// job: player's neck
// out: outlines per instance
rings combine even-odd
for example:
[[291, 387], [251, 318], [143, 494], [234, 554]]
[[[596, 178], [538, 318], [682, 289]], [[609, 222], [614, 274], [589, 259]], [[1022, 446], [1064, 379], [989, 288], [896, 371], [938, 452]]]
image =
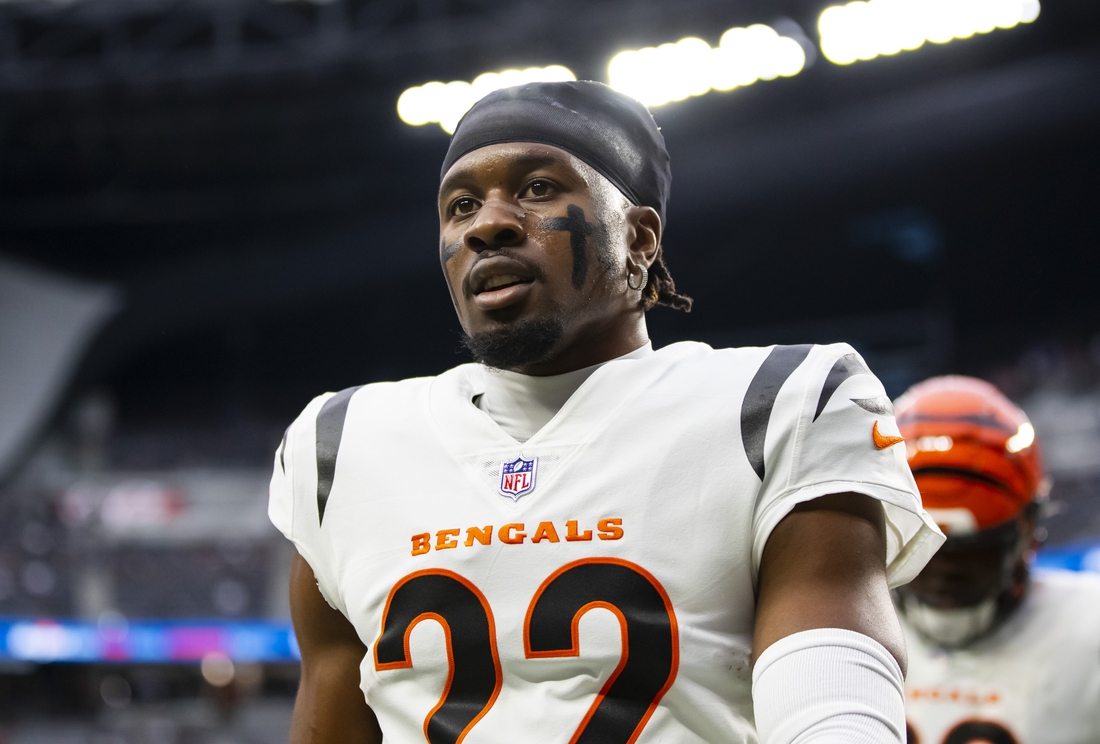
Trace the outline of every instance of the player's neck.
[[[492, 418], [503, 431], [521, 443], [527, 441], [546, 425], [562, 408], [565, 404], [602, 364], [598, 364], [587, 368], [552, 376], [533, 376], [515, 372], [489, 369], [481, 378], [482, 393], [473, 398], [474, 404]], [[640, 359], [653, 353], [651, 346], [648, 343], [616, 359]]]

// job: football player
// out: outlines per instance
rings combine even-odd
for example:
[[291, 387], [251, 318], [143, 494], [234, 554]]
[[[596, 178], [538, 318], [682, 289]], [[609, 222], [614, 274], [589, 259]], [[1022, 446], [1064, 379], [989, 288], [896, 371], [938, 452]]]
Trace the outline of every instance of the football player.
[[663, 137], [643, 105], [596, 82], [528, 84], [485, 96], [460, 121], [442, 167], [438, 196], [441, 268], [474, 360], [435, 377], [369, 385], [317, 397], [291, 425], [276, 456], [268, 513], [298, 549], [290, 590], [292, 613], [302, 656], [302, 677], [291, 730], [295, 743], [459, 742], [732, 743], [763, 742], [902, 742], [904, 645], [888, 588], [915, 576], [943, 537], [921, 508], [887, 396], [858, 354], [846, 345], [724, 349], [684, 341], [654, 351], [646, 334], [645, 313], [659, 303], [687, 310], [663, 260], [662, 239], [671, 172]]
[[1047, 489], [1039, 443], [1025, 414], [989, 383], [964, 376], [935, 377], [915, 386], [896, 402], [897, 419], [906, 441], [908, 457], [927, 509], [948, 536], [945, 544], [913, 582], [897, 590], [909, 651], [909, 671], [906, 687], [909, 740], [921, 744], [1100, 744], [1100, 576], [1055, 571], [1031, 572], [1028, 561], [1034, 550], [1037, 516]]

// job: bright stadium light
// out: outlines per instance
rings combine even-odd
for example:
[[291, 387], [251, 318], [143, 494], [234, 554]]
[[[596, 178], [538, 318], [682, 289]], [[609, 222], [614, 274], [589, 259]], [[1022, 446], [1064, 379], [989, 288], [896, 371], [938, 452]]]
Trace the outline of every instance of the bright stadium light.
[[609, 82], [611, 86], [649, 106], [656, 106], [704, 94], [712, 90], [727, 91], [763, 80], [794, 76], [806, 65], [806, 54], [800, 43], [793, 38], [782, 36], [769, 26], [757, 24], [744, 28], [732, 28], [725, 32], [717, 48], [712, 48], [703, 40], [691, 37], [672, 43], [619, 53], [611, 61], [609, 67]]
[[927, 42], [945, 43], [1034, 21], [1040, 13], [1039, 0], [870, 0], [829, 7], [819, 17], [820, 46], [824, 57], [837, 64], [846, 65], [858, 61], [917, 49]]
[[543, 68], [535, 67], [522, 70], [510, 69], [497, 73], [491, 72], [480, 75], [472, 82], [454, 81], [447, 83], [435, 81], [405, 90], [398, 99], [397, 112], [402, 121], [415, 127], [437, 122], [449, 135], [453, 133], [460, 119], [478, 100], [495, 90], [531, 82], [554, 82], [576, 80], [575, 75], [568, 69], [558, 64]]

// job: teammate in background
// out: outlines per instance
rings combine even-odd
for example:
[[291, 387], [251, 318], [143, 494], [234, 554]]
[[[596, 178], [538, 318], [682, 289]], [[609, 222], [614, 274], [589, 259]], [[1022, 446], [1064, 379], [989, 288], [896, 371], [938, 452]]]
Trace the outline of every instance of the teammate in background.
[[[691, 301], [677, 293], [661, 253], [670, 171], [663, 138], [645, 107], [597, 82], [530, 84], [493, 93], [476, 104], [459, 124], [442, 168], [439, 198], [441, 267], [475, 363], [433, 377], [364, 386], [316, 398], [290, 427], [276, 457], [268, 512], [299, 551], [292, 574], [291, 607], [303, 662], [291, 736], [295, 744], [375, 744], [379, 742], [513, 742], [615, 744], [751, 742], [767, 742], [901, 742], [904, 738], [902, 635], [887, 588], [914, 576], [943, 539], [921, 507], [885, 390], [846, 344], [715, 350], [701, 343], [678, 343], [653, 351], [644, 314], [658, 303], [687, 310]], [[370, 250], [411, 250], [409, 246], [377, 245]], [[400, 322], [400, 306], [385, 322]]]
[[1025, 414], [989, 383], [964, 376], [935, 377], [915, 386], [896, 402], [897, 418], [924, 505], [948, 537], [944, 545], [915, 580], [896, 591], [907, 639], [910, 666], [906, 684], [909, 741], [918, 744], [1100, 744], [1100, 577], [1057, 571], [1030, 571], [1029, 560], [1035, 546], [1036, 523], [1047, 486], [1039, 443]]

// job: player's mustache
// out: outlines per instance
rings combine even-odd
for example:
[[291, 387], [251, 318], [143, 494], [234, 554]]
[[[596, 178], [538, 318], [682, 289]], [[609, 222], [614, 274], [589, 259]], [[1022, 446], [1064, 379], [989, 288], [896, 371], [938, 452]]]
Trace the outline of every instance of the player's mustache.
[[544, 278], [544, 274], [541, 268], [525, 256], [506, 247], [489, 250], [480, 253], [472, 266], [463, 279], [462, 284], [463, 293], [467, 297], [472, 297], [473, 293], [470, 278], [481, 261], [493, 258], [503, 257], [522, 265], [532, 280], [540, 280]]

